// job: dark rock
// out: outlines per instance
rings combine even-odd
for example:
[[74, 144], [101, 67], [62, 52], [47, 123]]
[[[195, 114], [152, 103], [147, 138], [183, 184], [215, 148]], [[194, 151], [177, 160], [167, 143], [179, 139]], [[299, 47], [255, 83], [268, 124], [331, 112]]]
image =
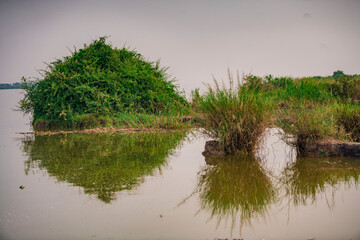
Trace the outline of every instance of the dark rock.
[[301, 155], [307, 156], [324, 157], [360, 157], [360, 143], [352, 142], [344, 142], [333, 140], [323, 140], [312, 144], [308, 144], [306, 145], [301, 153]]
[[191, 122], [192, 121], [192, 117], [190, 116], [186, 117], [184, 117], [179, 121], [184, 122]]
[[211, 141], [207, 141], [205, 145], [205, 151], [201, 154], [206, 157], [215, 156], [225, 156], [226, 153], [225, 152], [218, 141], [212, 140]]
[[186, 116], [182, 118], [181, 117], [180, 121], [186, 123], [184, 122], [189, 122], [194, 124], [199, 123], [199, 122], [201, 118], [198, 116]]

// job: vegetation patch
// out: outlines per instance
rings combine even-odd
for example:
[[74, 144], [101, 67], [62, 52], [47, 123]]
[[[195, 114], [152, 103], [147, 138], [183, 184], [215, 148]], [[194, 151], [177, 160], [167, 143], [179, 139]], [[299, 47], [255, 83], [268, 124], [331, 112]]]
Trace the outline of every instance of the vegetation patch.
[[195, 106], [202, 115], [204, 119], [202, 126], [207, 134], [211, 136], [216, 142], [210, 141], [205, 150], [204, 155], [222, 155], [241, 151], [250, 152], [255, 149], [265, 128], [273, 126], [280, 127], [285, 131], [285, 140], [295, 146], [300, 154], [304, 154], [308, 149], [312, 149], [319, 141], [333, 139], [344, 141], [360, 142], [360, 117], [359, 92], [360, 80], [359, 75], [346, 75], [337, 70], [331, 77], [314, 77], [298, 78], [284, 77], [276, 78], [272, 76], [259, 77], [251, 75], [244, 76], [242, 80], [237, 79], [238, 84], [234, 88], [233, 79], [229, 77], [230, 86], [221, 88], [215, 80], [215, 88], [209, 87], [207, 94], [200, 95], [198, 91], [194, 91], [191, 106]]
[[[101, 37], [79, 50], [75, 50], [71, 55], [55, 61], [48, 64], [48, 68], [42, 71], [43, 78], [32, 80], [23, 78], [25, 96], [20, 103], [20, 109], [26, 113], [32, 112], [33, 116], [35, 129], [52, 128], [84, 128], [113, 125], [120, 125], [124, 122], [130, 125], [137, 121], [144, 125], [149, 124], [153, 121], [158, 122], [158, 118], [172, 118], [186, 114], [189, 110], [188, 104], [184, 96], [178, 90], [174, 82], [166, 72], [166, 68], [160, 67], [159, 62], [150, 62], [145, 60], [143, 56], [135, 51], [126, 48], [118, 49], [106, 43], [106, 37]], [[139, 118], [127, 121], [128, 114], [134, 115], [141, 114]], [[169, 127], [169, 121], [164, 126]], [[149, 117], [149, 115], [158, 117]]]
[[351, 140], [356, 142], [360, 142], [360, 104], [358, 103], [356, 104], [345, 104], [340, 107], [342, 108], [338, 108], [336, 117], [337, 123], [338, 125], [343, 127]]
[[292, 102], [288, 108], [284, 109], [279, 112], [280, 117], [277, 125], [283, 129], [291, 137], [286, 141], [297, 147], [300, 153], [303, 152], [306, 147], [321, 139], [328, 138], [335, 138], [344, 136], [344, 132], [336, 125], [335, 113], [334, 108], [330, 105], [323, 105], [308, 101], [299, 101], [297, 102]]
[[71, 55], [50, 63], [47, 69], [42, 71], [43, 78], [34, 80], [23, 78], [22, 86], [26, 93], [20, 104], [20, 109], [26, 113], [32, 112], [34, 130], [59, 130], [101, 128], [164, 129], [181, 129], [196, 126], [202, 127], [205, 133], [218, 142], [217, 149], [222, 154], [236, 154], [242, 152], [251, 152], [255, 150], [265, 129], [271, 126], [282, 127], [287, 134], [291, 135], [291, 143], [297, 147], [300, 153], [309, 146], [321, 140], [330, 138], [360, 142], [360, 75], [347, 75], [337, 70], [332, 76], [299, 78], [245, 75], [241, 80], [238, 74], [235, 82], [229, 71], [229, 87], [221, 86], [215, 79], [215, 87], [208, 86], [208, 91], [202, 96], [197, 88], [191, 93], [192, 99], [189, 103], [166, 72], [166, 68], [160, 67], [159, 62], [147, 62], [142, 55], [127, 48], [117, 49], [106, 43], [106, 37], [102, 37], [79, 50], [75, 50]]

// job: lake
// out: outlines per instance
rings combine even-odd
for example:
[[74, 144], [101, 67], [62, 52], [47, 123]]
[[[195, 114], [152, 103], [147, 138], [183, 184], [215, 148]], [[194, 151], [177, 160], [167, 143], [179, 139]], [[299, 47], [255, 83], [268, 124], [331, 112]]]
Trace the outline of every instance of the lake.
[[359, 187], [360, 159], [342, 158], [298, 158], [294, 149], [282, 142], [279, 129], [268, 129], [262, 144], [262, 149], [254, 156], [215, 158], [204, 158], [201, 153], [207, 140], [200, 132], [160, 133], [135, 133], [127, 134], [115, 133], [36, 136], [19, 133], [31, 131], [30, 118], [14, 110], [21, 97], [21, 90], [0, 90], [0, 164], [0, 239], [195, 239], [301, 239], [325, 239], [351, 240], [360, 239], [360, 192]]

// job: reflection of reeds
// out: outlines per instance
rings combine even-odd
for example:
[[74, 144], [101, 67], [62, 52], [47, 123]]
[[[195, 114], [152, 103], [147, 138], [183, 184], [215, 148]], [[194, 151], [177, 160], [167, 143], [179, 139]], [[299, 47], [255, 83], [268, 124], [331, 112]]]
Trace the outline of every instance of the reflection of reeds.
[[23, 142], [23, 148], [30, 158], [26, 163], [26, 172], [35, 167], [46, 170], [50, 176], [54, 176], [60, 181], [65, 181], [74, 185], [82, 187], [87, 194], [97, 194], [98, 198], [108, 204], [114, 197], [114, 192], [125, 190], [130, 190], [137, 186], [143, 181], [143, 177], [149, 175], [153, 174], [154, 170], [160, 169], [162, 165], [166, 164], [167, 157], [177, 146], [187, 133], [181, 132], [179, 133], [144, 133], [122, 134], [77, 134], [42, 136], [36, 136], [35, 139], [25, 139]]
[[197, 191], [200, 195], [201, 205], [201, 210], [206, 210], [211, 212], [211, 217], [217, 217], [218, 225], [223, 220], [231, 219], [231, 229], [233, 230], [238, 220], [240, 223], [240, 233], [243, 225], [251, 225], [252, 218], [265, 217], [268, 205], [272, 203], [275, 199], [275, 190], [269, 178], [261, 167], [258, 161], [252, 156], [242, 155], [237, 157], [231, 156], [215, 159], [205, 159], [209, 165], [212, 160], [212, 165], [206, 166], [200, 174]]
[[296, 206], [301, 204], [305, 205], [308, 199], [314, 203], [319, 195], [320, 193], [325, 193], [328, 187], [332, 187], [334, 191], [339, 183], [345, 183], [345, 186], [351, 186], [351, 184], [358, 184], [360, 172], [360, 160], [353, 158], [325, 158], [321, 159], [317, 158], [300, 158], [295, 162], [286, 168], [285, 168], [280, 182], [285, 190], [286, 197]]

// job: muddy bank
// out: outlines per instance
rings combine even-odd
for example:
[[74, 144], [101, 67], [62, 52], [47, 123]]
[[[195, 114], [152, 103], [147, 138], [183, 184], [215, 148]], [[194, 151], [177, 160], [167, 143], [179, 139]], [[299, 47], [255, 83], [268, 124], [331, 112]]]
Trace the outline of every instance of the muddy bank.
[[[322, 140], [315, 143], [306, 145], [300, 152], [300, 156], [319, 157], [360, 157], [360, 143], [352, 142], [344, 142], [336, 140], [330, 139]], [[202, 153], [203, 156], [208, 157], [220, 157], [226, 155], [225, 151], [221, 148], [218, 141], [213, 140], [211, 141], [207, 141], [205, 145], [205, 149]]]
[[152, 129], [146, 128], [148, 129], [128, 128], [95, 128], [91, 129], [75, 130], [64, 131], [66, 130], [45, 131], [22, 132], [18, 134], [34, 135], [38, 136], [45, 135], [68, 134], [79, 133], [85, 134], [86, 133], [113, 133], [117, 132], [121, 133], [125, 133], [146, 132], [177, 132], [186, 131], [181, 129], [180, 130], [172, 129]]
[[210, 140], [212, 141], [207, 141], [205, 145], [205, 149], [202, 153], [203, 156], [208, 157], [218, 157], [225, 156], [226, 154], [224, 150], [221, 147], [219, 142], [215, 140]]
[[308, 144], [304, 147], [300, 153], [300, 154], [304, 156], [323, 157], [360, 157], [360, 143], [354, 142], [344, 142], [336, 140], [330, 139], [326, 139], [328, 140], [322, 140], [312, 144]]

